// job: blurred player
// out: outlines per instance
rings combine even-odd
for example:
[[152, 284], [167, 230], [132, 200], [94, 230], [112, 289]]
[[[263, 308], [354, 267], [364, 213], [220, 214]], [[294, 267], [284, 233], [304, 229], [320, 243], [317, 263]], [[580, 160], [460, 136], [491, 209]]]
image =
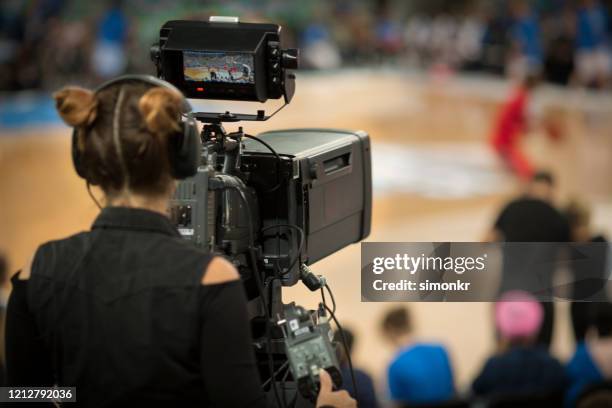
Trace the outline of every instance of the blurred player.
[[[538, 124], [536, 118], [528, 118], [528, 106], [531, 95], [539, 83], [539, 74], [529, 73], [512, 92], [509, 98], [501, 107], [496, 117], [490, 139], [492, 146], [497, 153], [517, 176], [523, 181], [528, 181], [534, 176], [534, 169], [531, 162], [520, 146], [521, 139], [528, 130]], [[551, 115], [546, 115], [540, 119], [539, 125], [552, 142], [557, 142], [562, 140], [564, 132], [560, 123]]]
[[530, 161], [520, 147], [520, 140], [527, 128], [527, 107], [530, 95], [533, 90], [537, 85], [538, 81], [538, 77], [533, 74], [528, 75], [512, 93], [510, 97], [502, 106], [496, 117], [490, 141], [497, 154], [501, 157], [518, 177], [524, 181], [530, 180], [534, 173], [534, 169]]

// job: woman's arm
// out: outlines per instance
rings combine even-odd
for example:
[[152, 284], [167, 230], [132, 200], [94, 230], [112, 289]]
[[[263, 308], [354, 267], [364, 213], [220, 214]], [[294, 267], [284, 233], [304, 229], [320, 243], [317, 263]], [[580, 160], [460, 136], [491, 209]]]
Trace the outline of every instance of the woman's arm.
[[247, 301], [243, 286], [236, 269], [227, 261], [221, 258], [215, 258], [210, 264], [203, 278], [201, 342], [201, 372], [208, 399], [215, 406], [250, 407], [266, 407], [266, 397], [261, 388], [261, 382], [254, 355], [247, 310]]
[[6, 356], [7, 386], [41, 386], [52, 385], [54, 381], [52, 365], [50, 361], [50, 357], [46, 352], [42, 338], [38, 331], [34, 315], [30, 311], [27, 300], [27, 290], [31, 264], [13, 276], [11, 280], [13, 288], [8, 301], [6, 321], [6, 336], [5, 340]]

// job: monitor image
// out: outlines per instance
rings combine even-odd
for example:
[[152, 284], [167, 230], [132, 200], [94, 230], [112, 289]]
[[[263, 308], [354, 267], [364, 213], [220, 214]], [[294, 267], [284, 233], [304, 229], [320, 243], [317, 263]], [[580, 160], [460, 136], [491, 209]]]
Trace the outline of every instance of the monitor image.
[[183, 51], [183, 69], [185, 81], [194, 82], [207, 82], [237, 84], [254, 84], [254, 59], [252, 53], [201, 52], [203, 51]]

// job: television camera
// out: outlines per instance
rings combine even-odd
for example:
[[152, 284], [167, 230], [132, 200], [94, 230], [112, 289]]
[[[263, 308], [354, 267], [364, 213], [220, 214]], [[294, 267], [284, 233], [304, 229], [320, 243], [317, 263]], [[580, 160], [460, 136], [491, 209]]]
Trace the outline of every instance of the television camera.
[[[180, 182], [171, 207], [172, 219], [182, 236], [205, 250], [227, 256], [237, 267], [244, 282], [249, 302], [255, 350], [266, 390], [279, 406], [289, 394], [308, 405], [318, 395], [318, 369], [326, 369], [338, 387], [341, 382], [338, 360], [331, 339], [329, 318], [335, 319], [333, 308], [322, 302], [317, 311], [309, 311], [293, 303], [283, 304], [281, 287], [295, 285], [301, 280], [310, 290], [331, 291], [324, 278], [311, 272], [308, 265], [368, 236], [370, 229], [372, 192], [369, 136], [365, 132], [328, 129], [298, 129], [269, 131], [255, 136], [249, 135], [240, 126], [236, 132], [227, 132], [222, 124], [230, 122], [268, 120], [271, 116], [260, 110], [253, 114], [222, 112], [189, 113], [203, 124], [201, 164], [196, 175]], [[275, 24], [244, 23], [235, 18], [211, 17], [210, 21], [168, 21], [161, 27], [159, 41], [151, 49], [151, 57], [157, 67], [157, 76], [177, 86], [188, 98], [264, 102], [270, 99], [284, 99], [283, 108], [291, 101], [295, 90], [295, 74], [291, 71], [298, 68], [298, 50], [282, 48], [281, 27]]]

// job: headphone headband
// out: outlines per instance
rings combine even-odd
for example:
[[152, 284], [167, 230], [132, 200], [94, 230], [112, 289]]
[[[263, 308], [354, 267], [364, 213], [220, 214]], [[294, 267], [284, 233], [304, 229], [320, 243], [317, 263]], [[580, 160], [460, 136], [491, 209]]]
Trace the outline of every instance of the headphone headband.
[[[181, 138], [171, 138], [169, 157], [171, 166], [172, 176], [177, 179], [182, 179], [193, 176], [196, 172], [200, 162], [201, 144], [197, 124], [194, 118], [188, 114], [191, 111], [191, 106], [181, 91], [171, 84], [161, 79], [148, 75], [124, 75], [103, 83], [94, 90], [95, 94], [108, 87], [125, 82], [144, 82], [154, 87], [163, 87], [175, 91], [181, 95], [182, 99], [182, 113], [187, 114], [182, 117], [180, 122], [181, 130]], [[74, 166], [76, 171], [79, 176], [87, 180], [87, 173], [82, 163], [82, 155], [78, 147], [77, 129], [75, 127], [72, 134], [72, 157]], [[116, 146], [120, 145], [115, 141]]]
[[95, 94], [113, 85], [116, 85], [125, 82], [129, 82], [138, 81], [147, 83], [153, 86], [165, 87], [166, 88], [174, 91], [183, 96], [182, 111], [184, 113], [191, 112], [192, 108], [182, 92], [172, 84], [159, 78], [149, 75], [127, 74], [107, 81], [98, 86], [94, 91]]

